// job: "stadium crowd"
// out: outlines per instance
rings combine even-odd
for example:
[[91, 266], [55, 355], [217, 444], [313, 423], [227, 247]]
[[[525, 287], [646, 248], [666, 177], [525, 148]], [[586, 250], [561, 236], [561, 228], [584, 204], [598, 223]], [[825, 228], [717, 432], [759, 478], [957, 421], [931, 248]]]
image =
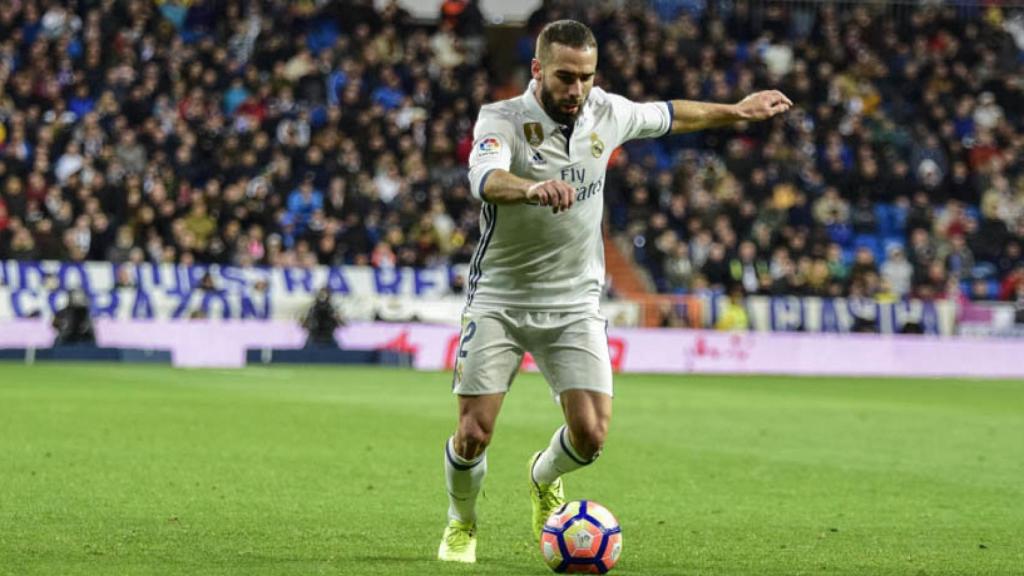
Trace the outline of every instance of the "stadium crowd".
[[378, 11], [370, 1], [330, 2], [267, 0], [99, 1], [20, 0], [0, 3], [0, 259], [104, 260], [287, 266], [333, 265], [414, 266], [468, 262], [479, 235], [477, 206], [468, 191], [465, 166], [479, 106], [522, 91], [534, 36], [545, 22], [567, 16], [591, 24], [600, 43], [599, 85], [639, 101], [678, 98], [729, 102], [759, 88], [781, 88], [797, 106], [774, 122], [629, 143], [612, 158], [605, 187], [609, 231], [629, 241], [660, 291], [680, 293], [741, 286], [746, 293], [940, 298], [1015, 299], [1024, 291], [1024, 75], [1024, 16], [996, 7], [900, 10], [884, 5], [750, 2], [656, 1], [624, 9], [590, 3], [544, 2], [511, 52], [521, 74], [499, 84], [495, 53], [488, 52], [484, 19], [475, 1], [446, 0], [437, 25], [416, 23], [394, 1]]

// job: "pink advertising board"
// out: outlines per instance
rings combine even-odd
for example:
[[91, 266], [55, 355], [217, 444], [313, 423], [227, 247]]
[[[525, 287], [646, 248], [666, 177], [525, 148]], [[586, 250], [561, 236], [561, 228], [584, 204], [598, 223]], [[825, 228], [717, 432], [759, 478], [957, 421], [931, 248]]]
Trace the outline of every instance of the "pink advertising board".
[[[952, 376], [1024, 378], [1024, 342], [1018, 340], [886, 335], [777, 333], [758, 332], [746, 333], [661, 329], [610, 329], [609, 344], [614, 369], [618, 372], [681, 373], [736, 373], [824, 375]], [[306, 334], [294, 323], [278, 321], [117, 321], [102, 319], [96, 322], [97, 341], [100, 346], [171, 350], [175, 367], [239, 367], [245, 364], [245, 350], [252, 348], [294, 349], [303, 346]], [[457, 326], [396, 323], [356, 323], [337, 331], [338, 338], [347, 349], [395, 349], [413, 353], [415, 368], [423, 370], [451, 370], [459, 339]], [[53, 331], [44, 321], [24, 320], [0, 323], [0, 347], [43, 347], [52, 344]], [[537, 369], [527, 356], [523, 369]]]

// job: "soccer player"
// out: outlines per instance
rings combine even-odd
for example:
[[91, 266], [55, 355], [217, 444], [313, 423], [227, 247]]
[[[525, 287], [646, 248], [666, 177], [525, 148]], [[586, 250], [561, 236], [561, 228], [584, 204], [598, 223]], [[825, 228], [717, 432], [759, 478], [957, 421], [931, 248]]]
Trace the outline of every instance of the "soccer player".
[[472, 194], [484, 202], [481, 211], [482, 235], [471, 262], [453, 385], [458, 401], [458, 424], [454, 435], [446, 442], [444, 462], [449, 500], [448, 522], [437, 555], [441, 561], [476, 562], [476, 500], [487, 470], [486, 452], [503, 400], [527, 350], [560, 401], [566, 423], [555, 431], [547, 447], [529, 458], [529, 475], [535, 538], [550, 512], [564, 502], [562, 475], [593, 463], [604, 445], [612, 410], [612, 374], [606, 334], [607, 321], [598, 310], [605, 274], [601, 225], [606, 164], [612, 151], [627, 141], [767, 119], [788, 110], [793, 102], [776, 90], [753, 93], [734, 105], [677, 100], [639, 104], [593, 86], [597, 62], [597, 43], [588, 26], [565, 19], [547, 24], [538, 37], [529, 88], [521, 96], [483, 106], [475, 126], [469, 173]]

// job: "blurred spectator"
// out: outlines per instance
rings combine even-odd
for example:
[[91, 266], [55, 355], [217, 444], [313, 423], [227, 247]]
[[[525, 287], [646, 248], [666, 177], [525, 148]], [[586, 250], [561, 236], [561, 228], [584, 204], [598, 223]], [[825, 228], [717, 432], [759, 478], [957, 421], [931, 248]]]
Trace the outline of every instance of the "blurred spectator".
[[975, 127], [982, 130], [993, 130], [999, 126], [1003, 119], [1003, 110], [996, 102], [994, 94], [990, 91], [986, 91], [981, 93], [978, 99], [978, 104], [973, 113], [973, 119]]
[[706, 278], [712, 289], [717, 290], [723, 290], [730, 281], [730, 275], [729, 264], [726, 260], [726, 254], [724, 246], [718, 243], [712, 243], [706, 260], [701, 268], [702, 275]]
[[672, 244], [666, 259], [665, 266], [666, 279], [670, 289], [677, 292], [688, 292], [692, 286], [693, 278], [695, 271], [689, 253], [689, 248], [686, 243], [676, 240]]
[[1016, 297], [1019, 288], [1024, 282], [1024, 265], [1018, 265], [1011, 273], [1004, 278], [1000, 286], [999, 293], [999, 299], [1005, 301], [1013, 301]]
[[745, 331], [749, 329], [749, 320], [743, 299], [744, 293], [743, 286], [737, 283], [732, 283], [729, 288], [727, 299], [715, 328], [724, 331]]
[[10, 217], [7, 208], [7, 206], [2, 197], [0, 197], [0, 234], [3, 234], [8, 228], [10, 224]]
[[84, 292], [76, 289], [69, 293], [68, 303], [56, 313], [52, 321], [52, 325], [56, 331], [55, 345], [82, 344], [95, 344], [95, 336], [88, 299]]
[[299, 233], [303, 232], [316, 212], [323, 210], [324, 204], [322, 192], [314, 187], [315, 174], [307, 173], [299, 186], [291, 192], [288, 198], [288, 214], [290, 221]]
[[850, 208], [848, 202], [844, 199], [840, 197], [838, 190], [834, 187], [828, 187], [820, 198], [815, 201], [813, 211], [816, 222], [821, 225], [825, 226], [829, 226], [837, 224], [848, 224], [850, 216]]
[[183, 228], [190, 236], [181, 234], [178, 243], [186, 248], [193, 248], [200, 252], [205, 250], [212, 236], [216, 231], [216, 222], [207, 212], [206, 201], [198, 200], [192, 204], [191, 210], [188, 215], [183, 221]]
[[28, 229], [19, 224], [17, 227], [11, 227], [14, 231], [10, 244], [10, 248], [9, 253], [12, 258], [18, 260], [37, 260], [40, 254], [36, 247], [36, 243], [32, 235]]
[[337, 328], [346, 325], [331, 301], [331, 294], [328, 288], [322, 287], [316, 293], [314, 303], [307, 312], [302, 322], [302, 326], [307, 332], [308, 337], [306, 345], [315, 347], [320, 346], [338, 347], [334, 334]]
[[[1005, 277], [1013, 270], [1024, 263], [1024, 255], [1022, 255], [1021, 243], [1017, 240], [1009, 240], [1006, 244], [1002, 253], [997, 261], [996, 270], [999, 277]], [[0, 223], [0, 231], [3, 227], [1, 221]]]
[[886, 281], [892, 292], [898, 297], [902, 297], [910, 295], [913, 277], [913, 267], [907, 260], [905, 256], [904, 249], [898, 245], [892, 245], [888, 250], [888, 257], [882, 265], [880, 270], [882, 279]]
[[852, 282], [863, 282], [865, 277], [869, 274], [877, 274], [878, 269], [874, 254], [871, 249], [864, 247], [856, 249], [853, 265], [850, 273]]
[[967, 244], [963, 233], [956, 233], [949, 238], [949, 245], [946, 250], [945, 261], [947, 269], [953, 278], [960, 279], [966, 279], [971, 275], [975, 265], [975, 260], [973, 254]]
[[860, 235], [874, 235], [877, 231], [877, 221], [874, 206], [871, 202], [869, 197], [865, 195], [861, 195], [858, 199], [851, 213], [851, 225], [854, 232]]
[[1024, 283], [1019, 283], [1016, 288], [1015, 307], [1015, 323], [1020, 324], [1024, 324]]
[[746, 293], [757, 293], [759, 289], [759, 276], [768, 273], [768, 263], [757, 257], [756, 246], [751, 240], [740, 243], [737, 256], [730, 263], [730, 281], [740, 285]]

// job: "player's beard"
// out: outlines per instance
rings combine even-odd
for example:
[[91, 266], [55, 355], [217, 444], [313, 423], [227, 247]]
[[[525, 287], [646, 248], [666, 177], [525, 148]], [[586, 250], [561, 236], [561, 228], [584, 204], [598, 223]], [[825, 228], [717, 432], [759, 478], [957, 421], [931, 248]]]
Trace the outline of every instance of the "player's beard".
[[[540, 98], [542, 106], [549, 117], [558, 123], [564, 125], [573, 125], [581, 112], [586, 98], [585, 96], [578, 101], [569, 99], [558, 101], [550, 91], [548, 91], [542, 83], [540, 89]], [[569, 113], [563, 110], [562, 106], [577, 105], [576, 113]]]

